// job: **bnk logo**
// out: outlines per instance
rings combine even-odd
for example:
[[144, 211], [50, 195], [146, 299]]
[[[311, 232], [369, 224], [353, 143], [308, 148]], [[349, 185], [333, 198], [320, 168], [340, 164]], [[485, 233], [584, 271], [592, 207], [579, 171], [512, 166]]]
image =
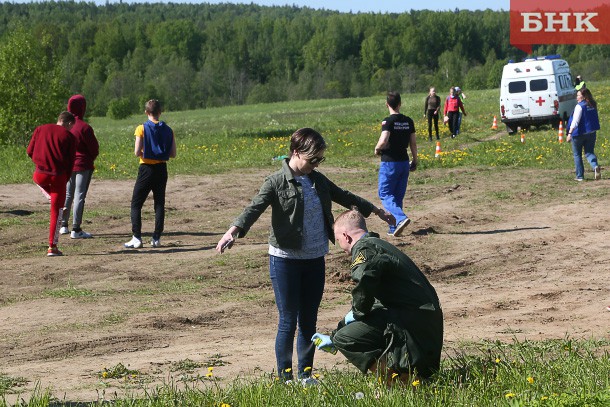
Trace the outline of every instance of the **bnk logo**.
[[551, 3], [547, 0], [511, 0], [510, 19], [510, 41], [512, 45], [526, 52], [531, 54], [533, 44], [610, 44], [610, 0], [555, 0]]
[[599, 30], [591, 21], [594, 17], [598, 16], [598, 13], [556, 13], [552, 12], [544, 13], [524, 13], [521, 13], [523, 23], [522, 32], [538, 32], [542, 31], [549, 32], [598, 32]]

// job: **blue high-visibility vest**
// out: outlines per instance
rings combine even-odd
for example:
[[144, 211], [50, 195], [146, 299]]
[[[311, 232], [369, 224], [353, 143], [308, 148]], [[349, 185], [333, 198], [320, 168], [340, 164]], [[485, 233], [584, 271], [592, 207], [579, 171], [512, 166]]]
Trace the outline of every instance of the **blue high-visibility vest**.
[[[578, 103], [582, 110], [581, 117], [578, 126], [573, 129], [571, 135], [573, 137], [577, 137], [580, 135], [591, 133], [600, 130], [600, 126], [598, 114], [597, 110], [594, 107], [590, 106], [584, 100]], [[568, 127], [569, 129], [572, 121], [573, 115], [572, 115], [568, 123]]]

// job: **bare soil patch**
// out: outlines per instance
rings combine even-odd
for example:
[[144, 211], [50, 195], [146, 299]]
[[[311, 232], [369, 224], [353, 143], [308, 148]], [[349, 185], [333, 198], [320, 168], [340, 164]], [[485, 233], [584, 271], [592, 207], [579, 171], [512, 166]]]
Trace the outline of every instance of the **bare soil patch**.
[[[172, 177], [168, 183], [166, 231], [161, 248], [153, 249], [148, 243], [140, 250], [125, 250], [121, 244], [130, 239], [129, 202], [134, 181], [92, 181], [83, 228], [95, 236], [89, 240], [60, 239], [61, 258], [45, 257], [49, 206], [33, 184], [0, 186], [0, 244], [2, 251], [0, 289], [0, 371], [11, 377], [26, 377], [25, 395], [38, 383], [59, 398], [74, 401], [90, 401], [152, 387], [163, 382], [205, 376], [208, 366], [214, 366], [214, 376], [223, 382], [274, 370], [274, 341], [277, 316], [267, 269], [267, 239], [270, 214], [265, 214], [246, 237], [227, 253], [219, 256], [213, 248], [230, 223], [258, 189], [269, 170], [199, 177], [189, 176]], [[388, 238], [413, 258], [436, 287], [445, 312], [445, 350], [449, 353], [464, 341], [607, 337], [610, 332], [610, 287], [609, 180], [575, 183], [568, 172], [478, 168], [415, 172], [410, 182], [406, 204], [413, 221], [403, 238]], [[332, 247], [327, 259], [327, 286], [318, 322], [319, 330], [330, 331], [349, 308], [349, 261], [338, 247]], [[376, 174], [372, 171], [323, 167], [323, 172], [339, 184], [377, 203]], [[102, 378], [103, 370], [121, 364], [138, 373], [124, 379]], [[346, 366], [342, 357], [317, 353], [316, 367]], [[151, 231], [153, 220], [151, 197], [144, 211], [144, 231]], [[377, 218], [369, 220], [370, 229], [385, 234], [383, 223]], [[194, 369], [181, 368], [185, 361], [193, 362]]]

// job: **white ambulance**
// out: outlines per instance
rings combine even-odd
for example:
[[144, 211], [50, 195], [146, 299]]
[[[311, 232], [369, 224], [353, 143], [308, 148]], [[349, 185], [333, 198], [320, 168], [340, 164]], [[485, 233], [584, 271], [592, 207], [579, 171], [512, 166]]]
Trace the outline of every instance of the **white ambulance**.
[[565, 123], [571, 114], [577, 102], [576, 95], [568, 63], [558, 55], [553, 55], [526, 59], [522, 62], [515, 63], [511, 61], [503, 68], [500, 96], [500, 106], [501, 120], [506, 126], [508, 132], [512, 133], [520, 129], [527, 129], [532, 125], [550, 124], [557, 129], [560, 120]]

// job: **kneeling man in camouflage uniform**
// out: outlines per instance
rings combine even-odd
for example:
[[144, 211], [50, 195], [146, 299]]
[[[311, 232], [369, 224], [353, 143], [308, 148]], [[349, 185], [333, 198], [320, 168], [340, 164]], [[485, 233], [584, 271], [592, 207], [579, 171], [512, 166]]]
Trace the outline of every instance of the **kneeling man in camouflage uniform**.
[[336, 240], [345, 252], [352, 255], [351, 276], [356, 284], [352, 292], [352, 308], [330, 336], [316, 333], [312, 339], [319, 349], [333, 352], [338, 350], [364, 374], [369, 370], [387, 375], [389, 382], [399, 378], [405, 381], [416, 377], [427, 378], [439, 369], [443, 338], [443, 316], [438, 297], [432, 285], [410, 258], [392, 244], [380, 239], [378, 233], [368, 232], [364, 218], [357, 210], [351, 210], [343, 213], [335, 219], [334, 232]]

